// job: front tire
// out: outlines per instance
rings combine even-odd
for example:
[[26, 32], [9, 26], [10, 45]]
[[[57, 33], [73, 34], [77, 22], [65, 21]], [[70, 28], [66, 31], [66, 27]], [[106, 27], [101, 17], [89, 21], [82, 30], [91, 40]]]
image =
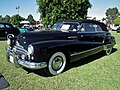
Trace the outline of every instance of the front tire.
[[66, 65], [66, 57], [64, 53], [60, 52], [55, 52], [54, 55], [53, 53], [49, 59], [48, 66], [48, 68], [47, 68], [50, 74], [52, 75], [56, 75], [61, 73], [64, 69]]

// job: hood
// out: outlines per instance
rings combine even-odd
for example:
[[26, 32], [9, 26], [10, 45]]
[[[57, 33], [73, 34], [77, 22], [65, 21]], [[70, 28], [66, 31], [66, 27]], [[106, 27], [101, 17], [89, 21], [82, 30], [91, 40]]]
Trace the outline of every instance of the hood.
[[64, 34], [66, 33], [62, 34], [64, 33], [60, 31], [46, 31], [38, 32], [40, 31], [36, 32], [38, 31], [34, 31], [32, 32], [28, 32], [22, 33], [19, 35], [17, 41], [18, 39], [19, 44], [26, 48], [29, 47], [27, 46], [33, 43], [42, 41], [53, 40], [61, 39], [65, 39], [68, 35], [67, 34], [69, 33]]

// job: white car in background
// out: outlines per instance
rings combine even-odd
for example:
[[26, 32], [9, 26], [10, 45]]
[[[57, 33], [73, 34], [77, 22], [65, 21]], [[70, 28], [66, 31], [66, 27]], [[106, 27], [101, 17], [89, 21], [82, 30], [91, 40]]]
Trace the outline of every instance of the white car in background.
[[117, 31], [117, 28], [120, 26], [112, 26], [111, 29], [113, 31]]

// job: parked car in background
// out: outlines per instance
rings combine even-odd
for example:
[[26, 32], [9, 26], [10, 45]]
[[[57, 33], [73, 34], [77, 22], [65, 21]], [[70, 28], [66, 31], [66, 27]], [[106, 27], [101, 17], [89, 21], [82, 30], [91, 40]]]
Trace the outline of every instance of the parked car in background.
[[19, 32], [23, 33], [26, 32], [24, 31], [30, 27], [30, 25], [24, 25], [18, 29], [21, 31]]
[[36, 30], [34, 26], [33, 28], [32, 25], [28, 26], [24, 25], [26, 26], [24, 26], [20, 28], [19, 29], [21, 33], [23, 33], [29, 31], [35, 31]]
[[112, 26], [111, 29], [113, 31], [117, 31], [118, 26]]
[[120, 27], [118, 27], [116, 31], [118, 32], [116, 33], [120, 33]]
[[17, 37], [8, 38], [8, 43], [9, 47], [6, 50], [8, 62], [9, 61], [13, 63], [17, 66], [19, 65], [26, 68], [31, 69], [40, 69], [44, 68], [44, 70], [47, 74], [56, 75], [61, 73], [65, 68], [67, 64], [80, 59], [97, 53], [101, 51], [104, 51], [108, 56], [112, 51], [112, 49], [115, 44], [116, 44], [114, 36], [111, 35], [107, 29], [105, 24], [102, 23], [97, 21], [89, 20], [63, 20], [62, 23], [61, 28], [48, 31], [46, 30], [47, 31], [28, 32], [22, 33], [16, 38]]
[[7, 34], [8, 35], [16, 36], [20, 34], [20, 33], [19, 29], [13, 26], [12, 24], [4, 22], [0, 22], [0, 39], [6, 39], [7, 38]]

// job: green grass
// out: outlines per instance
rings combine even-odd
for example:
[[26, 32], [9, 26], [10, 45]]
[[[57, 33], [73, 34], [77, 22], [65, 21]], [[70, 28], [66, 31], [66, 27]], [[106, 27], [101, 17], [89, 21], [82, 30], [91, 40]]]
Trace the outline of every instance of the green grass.
[[100, 53], [80, 60], [69, 65], [65, 71], [65, 72], [62, 73], [56, 76], [49, 77], [45, 77], [45, 76], [35, 72], [29, 72], [22, 68], [16, 68], [10, 63], [6, 61], [6, 56], [4, 46], [6, 45], [6, 41], [0, 41], [0, 74], [1, 72], [9, 83], [11, 85], [3, 90], [120, 90], [120, 40], [120, 33], [112, 32], [112, 35], [114, 35], [117, 43], [114, 48], [114, 52], [111, 55], [107, 56], [103, 55]]

